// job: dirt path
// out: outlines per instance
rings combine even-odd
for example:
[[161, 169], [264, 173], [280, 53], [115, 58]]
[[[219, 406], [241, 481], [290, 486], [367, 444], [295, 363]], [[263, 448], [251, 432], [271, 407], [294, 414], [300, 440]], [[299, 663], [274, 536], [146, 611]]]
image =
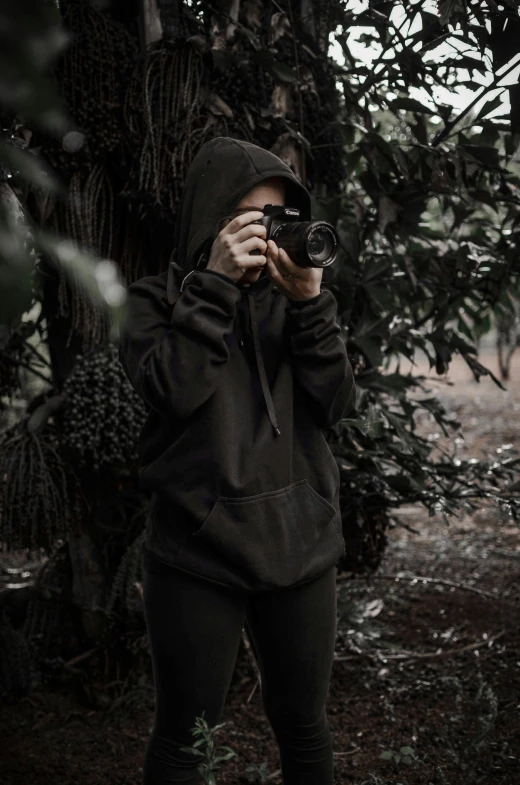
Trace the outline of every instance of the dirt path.
[[[450, 520], [449, 527], [417, 506], [400, 510], [401, 526], [393, 528], [383, 564], [369, 587], [364, 580], [338, 581], [338, 636], [328, 708], [335, 748], [336, 783], [343, 785], [520, 785], [520, 529], [493, 509], [482, 507], [477, 513]], [[146, 676], [117, 702], [117, 686], [103, 685], [101, 661], [93, 675], [75, 679], [83, 686], [39, 689], [21, 700], [0, 706], [0, 781], [5, 785], [140, 785], [144, 749], [153, 720], [153, 692], [145, 649], [141, 656]], [[251, 694], [256, 679], [246, 651], [241, 648], [222, 721], [227, 723], [217, 738], [238, 753], [219, 773], [218, 783], [233, 785], [249, 782], [281, 784], [277, 746], [262, 709], [258, 688]], [[488, 378], [475, 385], [465, 364], [457, 360], [449, 373], [456, 387], [434, 383], [448, 410], [456, 412], [464, 424], [464, 441], [457, 442], [458, 457], [476, 456], [516, 442], [520, 423], [520, 362], [517, 356], [508, 392], [501, 392]], [[101, 709], [86, 707], [85, 695], [97, 694]], [[424, 433], [435, 434], [436, 428], [425, 420], [421, 425]], [[246, 778], [245, 770], [254, 764], [259, 772]], [[494, 369], [492, 357], [480, 359]]]

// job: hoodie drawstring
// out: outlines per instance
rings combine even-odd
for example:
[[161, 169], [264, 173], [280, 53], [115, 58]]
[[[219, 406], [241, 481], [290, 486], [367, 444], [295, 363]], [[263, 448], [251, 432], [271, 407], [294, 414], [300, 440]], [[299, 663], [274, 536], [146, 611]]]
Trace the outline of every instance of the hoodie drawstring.
[[[278, 426], [276, 415], [269, 387], [262, 354], [256, 318], [254, 297], [249, 293], [248, 296], [251, 327], [256, 359], [262, 390], [270, 421], [276, 436], [280, 436], [281, 432]], [[179, 288], [181, 292], [184, 290], [186, 283], [190, 276], [198, 271], [196, 267], [188, 272], [188, 273], [176, 263], [172, 261], [170, 264], [171, 269], [169, 273], [167, 285], [167, 292], [168, 300], [171, 304], [175, 301], [174, 290], [174, 270], [183, 276]]]
[[263, 359], [258, 331], [258, 327], [256, 319], [254, 297], [250, 294], [248, 294], [249, 307], [251, 319], [251, 326], [257, 364], [263, 393], [269, 417], [274, 431], [277, 436], [281, 435], [278, 425], [275, 411], [269, 387]]

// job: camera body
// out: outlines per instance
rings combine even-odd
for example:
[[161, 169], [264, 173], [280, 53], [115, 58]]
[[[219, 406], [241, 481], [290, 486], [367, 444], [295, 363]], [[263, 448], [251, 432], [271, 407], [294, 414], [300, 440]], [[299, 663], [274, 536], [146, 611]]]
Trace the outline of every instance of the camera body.
[[[337, 255], [338, 245], [338, 237], [334, 228], [330, 223], [323, 221], [299, 221], [300, 211], [296, 208], [280, 205], [266, 204], [263, 209], [264, 216], [260, 219], [251, 223], [263, 224], [266, 228], [266, 240], [272, 239], [276, 242], [277, 246], [284, 249], [295, 263], [301, 267], [326, 267], [333, 263]], [[249, 255], [260, 255], [259, 249], [251, 250]]]

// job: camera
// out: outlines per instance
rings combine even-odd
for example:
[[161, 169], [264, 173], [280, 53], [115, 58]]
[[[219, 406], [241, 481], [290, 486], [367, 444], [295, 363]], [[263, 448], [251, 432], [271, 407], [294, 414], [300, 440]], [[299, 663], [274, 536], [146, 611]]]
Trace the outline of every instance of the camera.
[[[333, 263], [336, 257], [338, 248], [338, 236], [333, 226], [325, 221], [298, 221], [301, 212], [295, 208], [278, 205], [266, 204], [263, 209], [264, 217], [251, 223], [262, 224], [266, 227], [266, 240], [272, 239], [276, 242], [277, 246], [283, 248], [295, 263], [301, 267], [325, 267]], [[251, 250], [249, 255], [260, 255], [260, 249]]]

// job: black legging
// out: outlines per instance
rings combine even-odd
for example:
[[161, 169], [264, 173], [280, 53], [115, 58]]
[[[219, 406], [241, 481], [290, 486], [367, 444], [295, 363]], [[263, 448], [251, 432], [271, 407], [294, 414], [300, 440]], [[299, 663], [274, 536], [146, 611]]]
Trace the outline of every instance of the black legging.
[[279, 745], [284, 785], [333, 785], [333, 750], [326, 709], [336, 635], [336, 568], [332, 567], [326, 574], [303, 586], [255, 593], [227, 588], [178, 571], [143, 571], [145, 613], [151, 652], [156, 694], [155, 724], [146, 750], [143, 785], [169, 785], [176, 783], [200, 783], [197, 769], [200, 759], [178, 748], [194, 744], [191, 732], [196, 716], [204, 716], [211, 727], [219, 722], [231, 681], [244, 623], [250, 635], [261, 673], [263, 707]]

